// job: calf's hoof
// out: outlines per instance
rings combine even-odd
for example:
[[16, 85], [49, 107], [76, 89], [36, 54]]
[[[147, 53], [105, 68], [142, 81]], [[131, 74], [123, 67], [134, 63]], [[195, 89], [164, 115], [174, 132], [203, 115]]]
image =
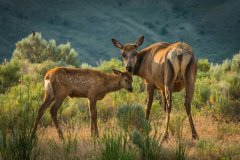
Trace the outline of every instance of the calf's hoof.
[[161, 144], [166, 141], [167, 143], [168, 141], [169, 136], [167, 132], [165, 132], [161, 138], [160, 142]]
[[59, 139], [64, 140], [64, 137], [62, 131], [58, 131], [58, 133]]
[[199, 136], [195, 133], [196, 134], [192, 134], [192, 138], [195, 140], [199, 140]]

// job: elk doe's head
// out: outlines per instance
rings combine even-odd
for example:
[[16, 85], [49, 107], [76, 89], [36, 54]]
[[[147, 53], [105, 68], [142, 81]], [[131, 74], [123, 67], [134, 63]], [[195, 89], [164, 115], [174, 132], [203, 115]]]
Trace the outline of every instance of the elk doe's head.
[[144, 40], [144, 36], [141, 36], [134, 44], [130, 43], [125, 43], [127, 44], [123, 45], [115, 39], [112, 39], [112, 42], [115, 47], [119, 48], [123, 58], [124, 58], [124, 62], [126, 67], [126, 70], [133, 73], [134, 71], [135, 66], [137, 61], [137, 56], [138, 52], [137, 49], [141, 44], [142, 46], [142, 44]]
[[134, 91], [133, 90], [132, 85], [133, 80], [132, 78], [132, 74], [130, 72], [126, 71], [127, 72], [122, 72], [118, 70], [113, 69], [114, 74], [120, 76], [120, 86], [129, 91], [130, 92]]

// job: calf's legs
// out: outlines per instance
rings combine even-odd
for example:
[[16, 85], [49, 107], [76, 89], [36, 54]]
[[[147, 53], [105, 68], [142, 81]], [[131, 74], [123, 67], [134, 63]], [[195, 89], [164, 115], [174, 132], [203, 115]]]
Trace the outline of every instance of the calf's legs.
[[51, 115], [56, 128], [60, 139], [63, 139], [63, 133], [59, 125], [57, 118], [57, 112], [61, 105], [63, 101], [66, 97], [67, 96], [61, 96], [63, 97], [58, 97], [54, 103], [50, 110], [50, 113]]
[[40, 107], [37, 114], [35, 121], [34, 127], [31, 134], [32, 134], [32, 136], [36, 133], [39, 122], [47, 108], [50, 106], [54, 99], [47, 91], [45, 94], [45, 99], [43, 103]]

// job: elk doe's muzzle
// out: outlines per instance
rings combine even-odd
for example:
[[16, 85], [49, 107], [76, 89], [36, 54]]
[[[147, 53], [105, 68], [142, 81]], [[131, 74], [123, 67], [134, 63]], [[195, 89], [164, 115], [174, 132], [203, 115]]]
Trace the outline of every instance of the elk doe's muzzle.
[[133, 92], [133, 88], [131, 87], [130, 86], [127, 90], [130, 92]]
[[133, 72], [133, 67], [132, 67], [129, 65], [127, 65], [126, 68], [127, 71], [132, 72]]

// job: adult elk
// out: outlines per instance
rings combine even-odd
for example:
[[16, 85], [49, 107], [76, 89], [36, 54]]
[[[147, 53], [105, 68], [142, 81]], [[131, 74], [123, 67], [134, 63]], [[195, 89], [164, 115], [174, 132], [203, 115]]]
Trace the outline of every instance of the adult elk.
[[109, 74], [94, 70], [88, 69], [67, 68], [63, 67], [60, 67], [49, 70], [46, 74], [44, 79], [45, 93], [45, 99], [43, 103], [40, 107], [35, 121], [35, 125], [31, 135], [34, 135], [37, 129], [39, 122], [45, 111], [49, 106], [53, 103], [50, 110], [51, 115], [60, 138], [63, 138], [63, 134], [60, 128], [57, 118], [57, 112], [61, 105], [63, 101], [66, 97], [83, 97], [88, 98], [90, 103], [89, 105], [89, 109], [91, 116], [91, 132], [92, 136], [94, 135], [98, 136], [97, 117], [97, 113], [96, 106], [97, 100], [103, 99], [106, 94], [110, 92], [119, 90], [123, 88], [131, 92], [132, 92], [132, 74], [128, 72], [121, 72], [113, 69], [114, 74]]
[[168, 130], [170, 115], [172, 104], [172, 92], [178, 92], [185, 88], [186, 92], [185, 103], [185, 107], [189, 120], [192, 132], [192, 136], [194, 139], [198, 139], [198, 135], [195, 129], [191, 113], [191, 102], [193, 97], [195, 84], [196, 75], [197, 67], [197, 63], [193, 52], [191, 46], [185, 43], [181, 42], [173, 43], [173, 44], [162, 42], [156, 43], [138, 52], [137, 49], [144, 42], [144, 37], [142, 36], [137, 40], [135, 44], [129, 43], [123, 45], [115, 39], [112, 40], [114, 46], [120, 49], [123, 58], [126, 66], [126, 70], [144, 79], [147, 83], [148, 100], [146, 112], [146, 119], [149, 119], [149, 116], [153, 100], [154, 92], [155, 88], [161, 90], [162, 95], [164, 102], [164, 109], [167, 114], [166, 119], [166, 127], [163, 138], [168, 138]]

